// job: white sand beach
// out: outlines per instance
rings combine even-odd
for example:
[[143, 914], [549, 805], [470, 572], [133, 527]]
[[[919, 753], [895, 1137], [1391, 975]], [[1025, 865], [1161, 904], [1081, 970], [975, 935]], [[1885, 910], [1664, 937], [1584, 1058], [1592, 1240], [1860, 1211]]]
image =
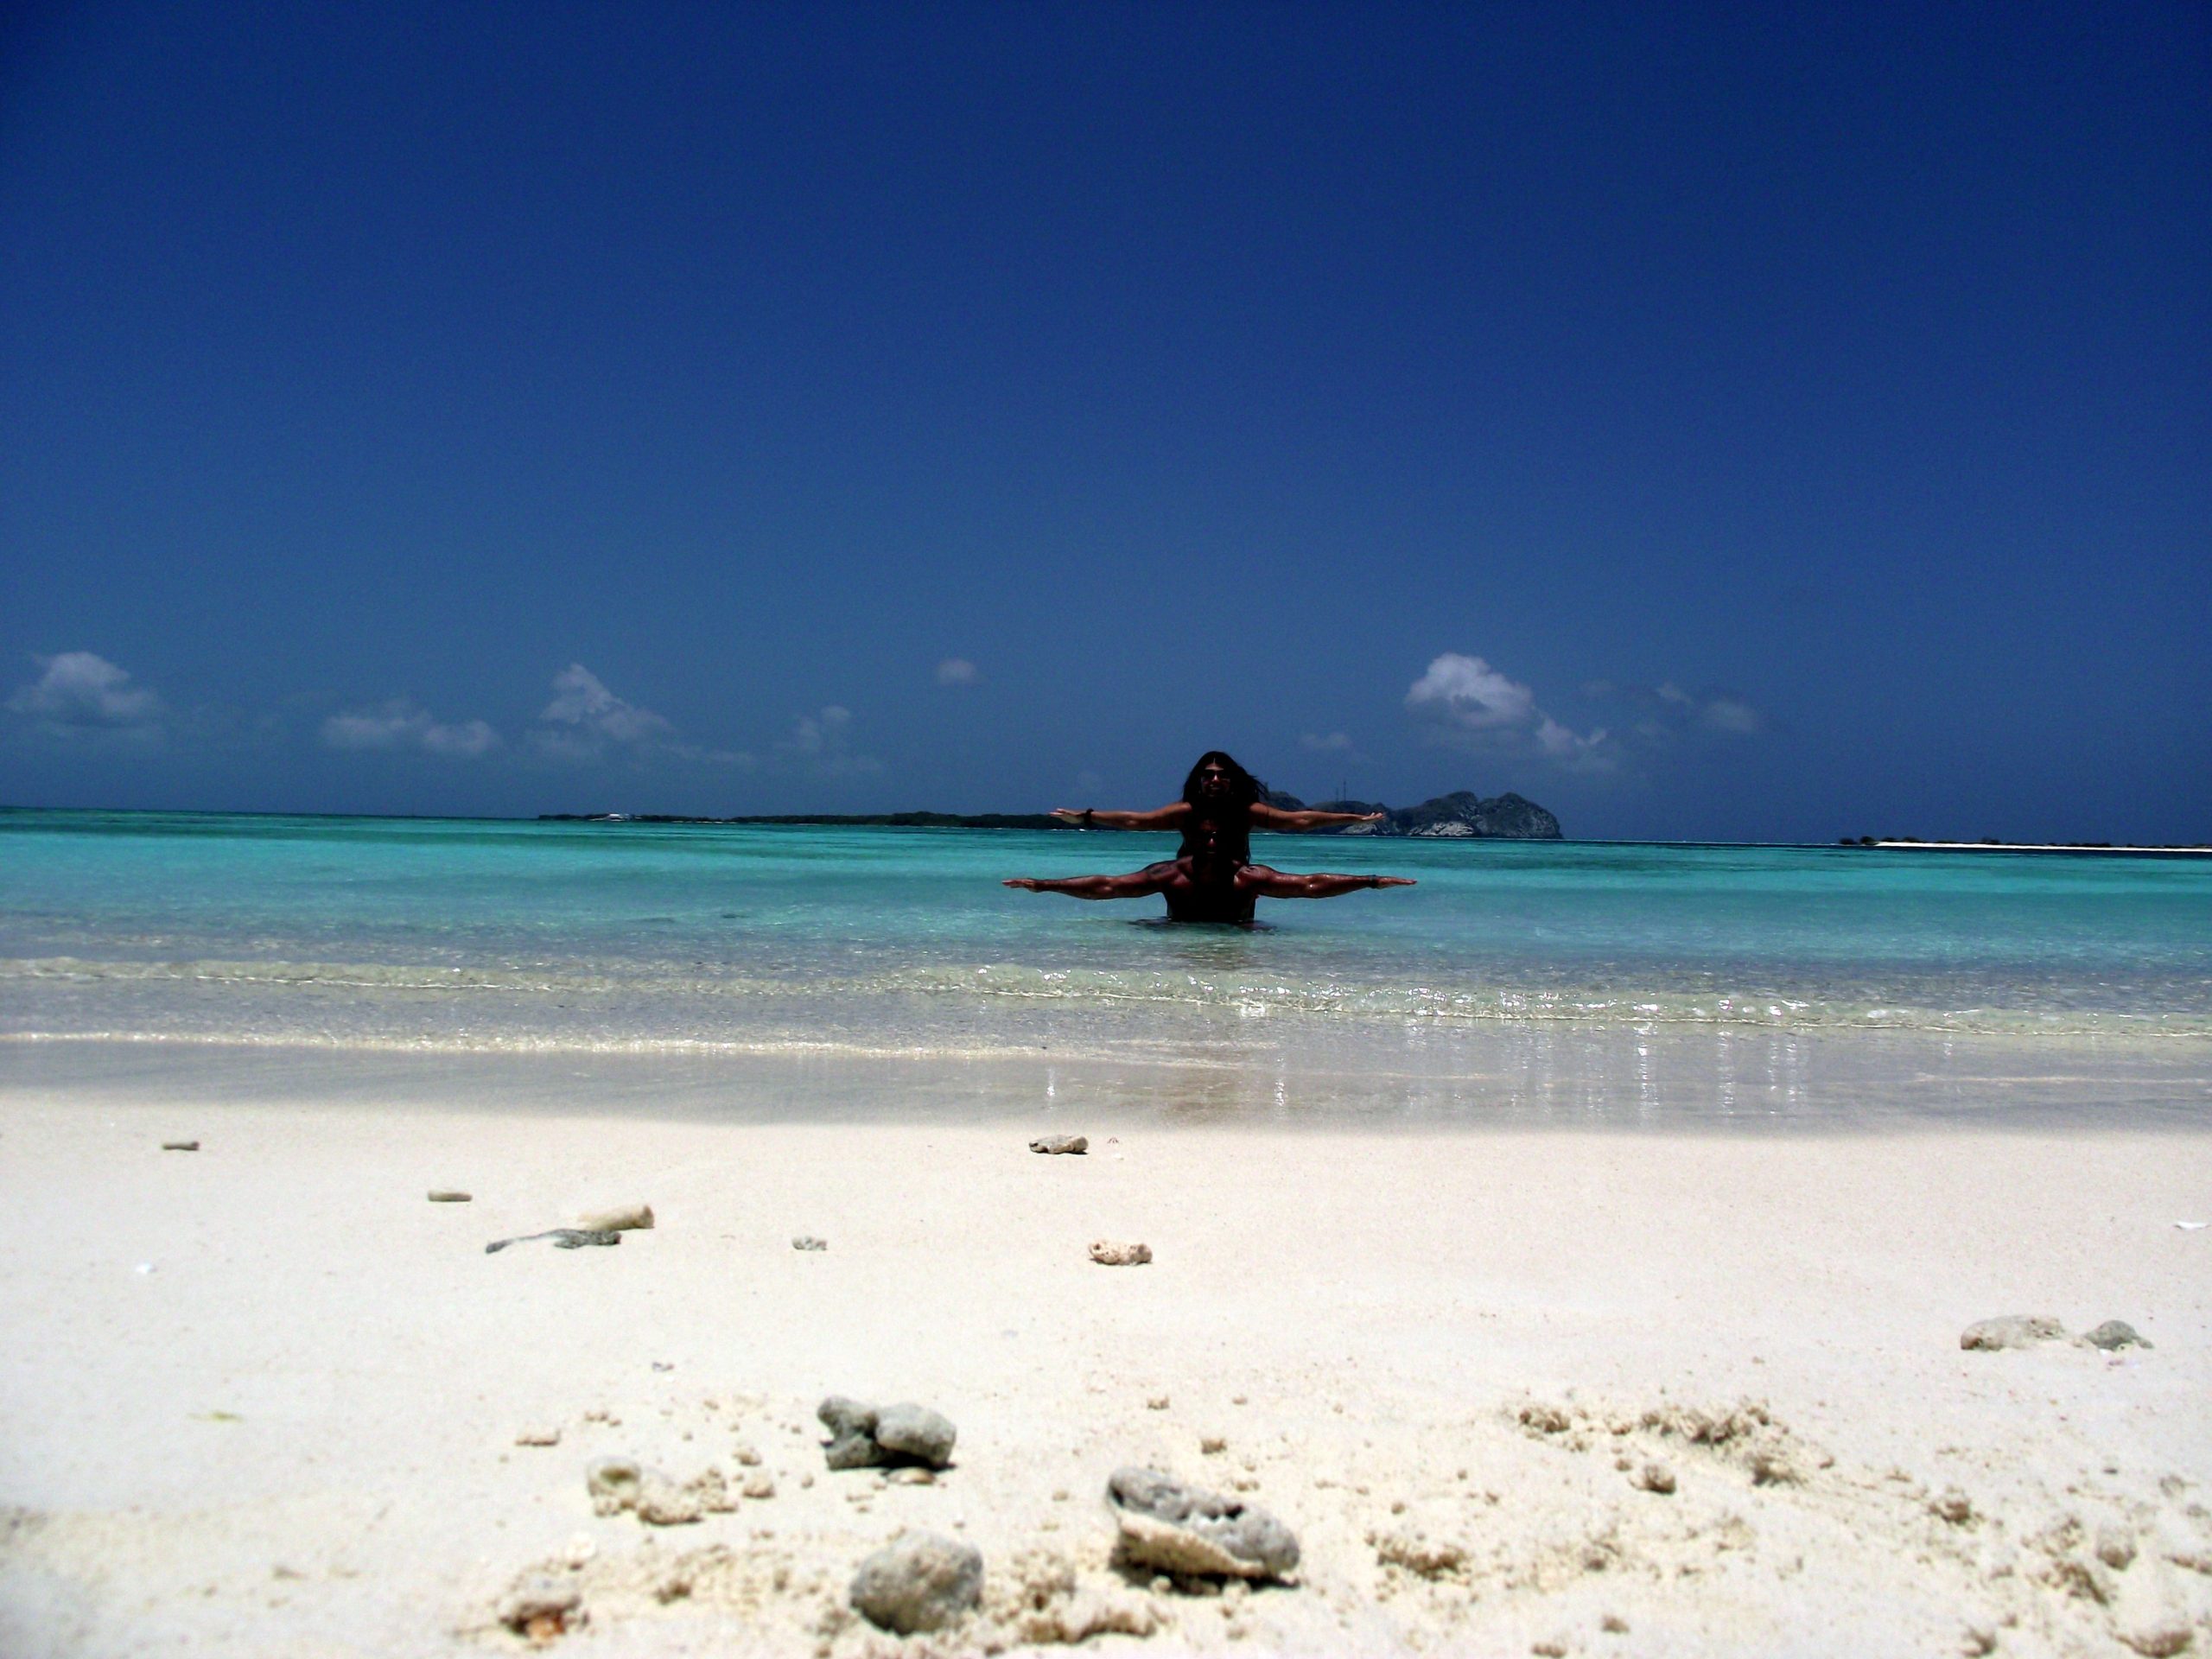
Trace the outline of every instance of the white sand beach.
[[[1834, 1134], [1166, 1128], [1156, 1118], [785, 1125], [308, 1100], [222, 1104], [139, 1085], [16, 1088], [0, 1100], [0, 1196], [11, 1225], [0, 1295], [0, 1649], [11, 1655], [390, 1655], [521, 1651], [496, 1615], [507, 1592], [542, 1573], [575, 1589], [581, 1613], [552, 1645], [581, 1655], [1053, 1651], [1090, 1630], [1089, 1650], [1631, 1655], [2177, 1652], [2212, 1643], [2212, 1137], [2196, 1132], [1898, 1128]], [[1272, 1510], [1302, 1543], [1295, 1582], [1209, 1595], [1113, 1572], [1105, 1479], [1125, 1464], [1147, 1464]], [[952, 1631], [899, 1640], [852, 1618], [845, 1589], [859, 1560], [910, 1527], [972, 1541], [987, 1563], [983, 1611]], [[828, 1394], [931, 1405], [958, 1426], [953, 1466], [928, 1484], [825, 1468], [815, 1405]], [[680, 1526], [593, 1514], [585, 1468], [620, 1454], [684, 1481], [719, 1469], [732, 1507]], [[1962, 1328], [2008, 1313], [2132, 1323], [2155, 1347], [1962, 1352]], [[641, 1199], [658, 1222], [608, 1249], [484, 1244]], [[1148, 1243], [1150, 1266], [1106, 1268], [1085, 1254], [1098, 1237]], [[1033, 1155], [1028, 1134], [1087, 1131], [1084, 1157]]]

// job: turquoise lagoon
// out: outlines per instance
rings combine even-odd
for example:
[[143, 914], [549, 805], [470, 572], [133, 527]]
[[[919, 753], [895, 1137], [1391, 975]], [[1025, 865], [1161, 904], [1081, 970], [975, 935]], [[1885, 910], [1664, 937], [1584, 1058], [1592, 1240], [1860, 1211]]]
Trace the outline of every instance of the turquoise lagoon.
[[473, 1088], [518, 1087], [703, 1110], [875, 1110], [890, 1090], [929, 1109], [1033, 1109], [1073, 1089], [1210, 1115], [1694, 1124], [1730, 1119], [1821, 1122], [1893, 1112], [2197, 1120], [2212, 1109], [2212, 861], [1769, 847], [1258, 837], [1256, 855], [1281, 868], [1372, 870], [1417, 877], [1415, 888], [1263, 906], [1257, 930], [1172, 928], [1156, 902], [1096, 905], [1005, 890], [999, 877], [1134, 868], [1161, 854], [1161, 837], [1098, 833], [386, 819], [21, 810], [0, 813], [0, 1082], [50, 1084], [110, 1069], [207, 1085], [264, 1076], [393, 1079], [407, 1056]]

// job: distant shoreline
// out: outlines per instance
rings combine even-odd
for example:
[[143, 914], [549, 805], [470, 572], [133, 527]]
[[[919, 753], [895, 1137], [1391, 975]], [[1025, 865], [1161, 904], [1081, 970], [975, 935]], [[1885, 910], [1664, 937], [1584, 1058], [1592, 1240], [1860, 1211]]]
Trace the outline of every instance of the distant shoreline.
[[757, 824], [1044, 830], [1072, 830], [1084, 827], [1044, 814], [994, 813], [968, 815], [916, 810], [880, 814], [794, 814], [717, 817], [660, 814], [620, 814], [541, 813], [536, 816], [538, 822], [724, 825]]
[[2016, 843], [1991, 841], [1924, 841], [1909, 838], [1888, 839], [1863, 838], [1840, 843], [1846, 846], [1866, 847], [1876, 850], [1912, 850], [2026, 854], [2056, 854], [2146, 856], [2212, 857], [2212, 845], [2190, 844]]

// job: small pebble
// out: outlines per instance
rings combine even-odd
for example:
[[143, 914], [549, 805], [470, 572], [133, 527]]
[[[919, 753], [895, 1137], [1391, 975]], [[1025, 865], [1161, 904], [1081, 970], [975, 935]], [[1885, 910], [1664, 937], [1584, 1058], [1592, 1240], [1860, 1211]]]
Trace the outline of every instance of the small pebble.
[[1929, 1502], [1929, 1508], [1931, 1513], [1949, 1524], [1961, 1526], [1967, 1524], [1974, 1519], [1974, 1510], [1968, 1496], [1955, 1487], [1946, 1489]]
[[802, 1235], [792, 1237], [791, 1246], [794, 1250], [804, 1252], [825, 1252], [829, 1247], [826, 1240], [812, 1235]]
[[579, 1230], [592, 1232], [609, 1232], [638, 1230], [653, 1230], [656, 1224], [654, 1214], [650, 1205], [640, 1203], [585, 1215], [580, 1217], [575, 1224]]
[[465, 1191], [442, 1189], [432, 1189], [427, 1194], [428, 1201], [433, 1203], [472, 1203], [472, 1194]]
[[2086, 1345], [2109, 1351], [2136, 1346], [2148, 1349], [2153, 1346], [2125, 1321], [2113, 1319], [2106, 1321], [2085, 1334], [2082, 1340]]
[[530, 1425], [519, 1430], [515, 1436], [515, 1444], [523, 1446], [549, 1447], [557, 1446], [561, 1441], [562, 1431], [558, 1425]]
[[1148, 1244], [1141, 1243], [1124, 1243], [1100, 1240], [1092, 1243], [1089, 1249], [1090, 1258], [1096, 1263], [1110, 1266], [1149, 1264], [1154, 1258]]
[[162, 1149], [166, 1151], [196, 1152], [200, 1150], [201, 1143], [198, 1140], [166, 1141], [162, 1143]]

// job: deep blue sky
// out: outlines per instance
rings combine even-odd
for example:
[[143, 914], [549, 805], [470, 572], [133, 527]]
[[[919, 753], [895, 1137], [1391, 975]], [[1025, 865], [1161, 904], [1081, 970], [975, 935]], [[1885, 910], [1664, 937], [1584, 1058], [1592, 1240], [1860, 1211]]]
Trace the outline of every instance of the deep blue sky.
[[1125, 6], [242, 5], [0, 10], [0, 802], [428, 812], [1002, 809], [1166, 800], [1199, 748], [1224, 745], [1281, 787], [1408, 802], [1453, 787], [1529, 794], [1581, 835], [1823, 839], [1850, 832], [2208, 839], [2212, 819], [2212, 10], [2196, 6]]

